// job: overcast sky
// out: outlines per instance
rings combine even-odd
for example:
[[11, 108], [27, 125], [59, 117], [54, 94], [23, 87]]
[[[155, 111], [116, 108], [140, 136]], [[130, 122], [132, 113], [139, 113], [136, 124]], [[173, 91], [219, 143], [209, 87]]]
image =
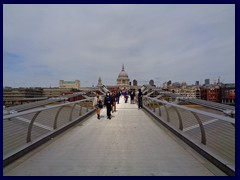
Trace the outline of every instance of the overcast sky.
[[20, 86], [30, 87], [43, 86], [41, 87], [58, 86], [59, 80], [81, 80], [81, 86], [89, 86], [96, 85], [100, 75], [104, 85], [115, 85], [123, 63], [131, 81], [135, 79], [141, 84], [148, 83], [151, 78], [157, 85], [169, 80], [194, 84], [197, 79], [202, 84], [205, 78], [210, 78], [211, 83], [219, 77], [224, 83], [235, 82], [235, 5], [187, 5], [183, 4], [175, 5], [165, 5], [161, 4], [155, 5], [80, 5], [26, 5], [22, 4], [12, 5], [3, 5], [3, 86], [21, 87]]

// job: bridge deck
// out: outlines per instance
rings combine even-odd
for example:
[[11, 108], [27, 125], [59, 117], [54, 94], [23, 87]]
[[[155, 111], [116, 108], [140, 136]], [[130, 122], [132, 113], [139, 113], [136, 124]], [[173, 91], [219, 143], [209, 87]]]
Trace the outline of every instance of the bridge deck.
[[14, 163], [4, 168], [4, 176], [13, 175], [32, 175], [49, 176], [53, 175], [66, 176], [90, 175], [105, 176], [119, 176], [123, 175], [132, 176], [190, 176], [194, 175], [199, 176], [225, 175], [209, 162], [196, 153], [190, 148], [152, 119], [142, 110], [138, 110], [136, 104], [125, 104], [122, 98], [117, 108], [117, 112], [113, 113], [113, 118], [109, 121], [106, 117], [106, 109], [102, 110], [101, 115], [101, 119], [97, 120], [96, 115], [92, 116], [88, 119], [72, 129], [42, 146]]

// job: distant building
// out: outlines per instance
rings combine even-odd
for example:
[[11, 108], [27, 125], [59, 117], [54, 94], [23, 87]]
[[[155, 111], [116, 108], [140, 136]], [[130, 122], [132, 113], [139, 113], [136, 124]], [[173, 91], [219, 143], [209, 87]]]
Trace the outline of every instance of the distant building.
[[167, 82], [165, 82], [162, 84], [162, 88], [165, 89], [167, 88]]
[[131, 83], [127, 73], [124, 68], [124, 63], [122, 66], [122, 69], [118, 76], [117, 80], [117, 84], [115, 85], [110, 84], [106, 84], [106, 85], [104, 84], [108, 90], [111, 91], [122, 90], [124, 89], [131, 90], [129, 89], [133, 90], [137, 90], [143, 86], [139, 86], [137, 85], [137, 81], [138, 80], [134, 79], [132, 84], [132, 81]]
[[201, 85], [200, 84], [199, 81], [196, 81], [195, 84], [197, 86]]
[[203, 85], [207, 86], [210, 85], [210, 79], [205, 79], [205, 84]]
[[150, 80], [149, 83], [149, 85], [154, 86], [154, 80]]
[[129, 87], [129, 82], [130, 80], [127, 73], [125, 72], [124, 67], [124, 63], [122, 66], [122, 70], [119, 74], [117, 80], [117, 86], [121, 89], [125, 88], [129, 89], [130, 85]]
[[235, 105], [235, 84], [224, 84], [221, 88], [221, 102], [225, 104], [231, 105]]
[[48, 97], [49, 98], [62, 96], [66, 94], [70, 94], [73, 90], [72, 88], [60, 88], [56, 87], [54, 88], [44, 88], [43, 91], [43, 95], [44, 97]]
[[137, 84], [138, 84], [136, 79], [134, 79], [133, 82], [133, 86], [137, 86]]
[[[62, 88], [54, 87], [52, 88], [43, 88], [43, 95], [48, 98], [56, 98], [62, 96], [69, 95], [67, 94], [72, 94], [76, 92], [80, 92], [81, 91], [74, 88]], [[73, 97], [68, 99], [68, 101], [72, 102], [73, 101], [81, 100], [83, 98], [80, 96], [76, 96], [78, 97]]]
[[187, 83], [186, 82], [182, 82], [181, 85], [181, 87], [185, 87], [186, 88], [187, 87]]
[[204, 87], [204, 86], [200, 88], [201, 99], [214, 102], [220, 103], [221, 101], [221, 90], [220, 86], [217, 85], [215, 86]]
[[172, 92], [175, 91], [173, 92], [184, 96], [189, 97], [200, 99], [200, 91], [199, 87], [195, 86], [181, 86], [180, 88], [176, 88], [176, 87], [171, 89]]
[[112, 91], [118, 90], [119, 87], [115, 85], [106, 85], [107, 90]]
[[167, 86], [171, 86], [172, 85], [172, 81], [170, 79], [167, 83]]
[[171, 85], [177, 88], [178, 88], [182, 85], [178, 82], [175, 82]]
[[169, 86], [165, 87], [162, 89], [173, 92], [174, 93], [176, 92], [174, 91], [178, 89], [177, 88], [173, 86]]
[[102, 86], [103, 85], [102, 82], [101, 77], [99, 77], [97, 86]]
[[46, 97], [43, 97], [43, 89], [41, 88], [4, 88], [3, 91], [3, 104], [6, 106], [10, 106], [23, 104], [25, 103], [37, 101], [46, 99]]
[[68, 81], [60, 80], [59, 83], [59, 88], [75, 89], [80, 89], [80, 81], [78, 80], [72, 81]]
[[201, 98], [201, 93], [199, 88], [197, 88], [195, 94], [196, 94], [196, 98], [199, 99]]

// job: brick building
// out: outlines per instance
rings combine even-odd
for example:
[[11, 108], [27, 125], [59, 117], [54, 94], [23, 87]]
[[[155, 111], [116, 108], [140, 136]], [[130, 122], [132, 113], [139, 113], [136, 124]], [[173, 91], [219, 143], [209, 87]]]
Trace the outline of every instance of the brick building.
[[200, 90], [201, 99], [214, 102], [220, 103], [221, 101], [221, 90], [220, 86], [216, 85], [215, 86], [201, 87]]
[[235, 105], [235, 84], [224, 84], [221, 89], [221, 102], [225, 104], [234, 105]]

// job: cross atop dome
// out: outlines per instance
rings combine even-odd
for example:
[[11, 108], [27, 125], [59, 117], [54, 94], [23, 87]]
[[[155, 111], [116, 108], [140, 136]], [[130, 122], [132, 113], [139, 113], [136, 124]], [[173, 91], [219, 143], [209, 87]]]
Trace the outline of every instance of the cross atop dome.
[[124, 64], [122, 64], [122, 71], [124, 71]]

